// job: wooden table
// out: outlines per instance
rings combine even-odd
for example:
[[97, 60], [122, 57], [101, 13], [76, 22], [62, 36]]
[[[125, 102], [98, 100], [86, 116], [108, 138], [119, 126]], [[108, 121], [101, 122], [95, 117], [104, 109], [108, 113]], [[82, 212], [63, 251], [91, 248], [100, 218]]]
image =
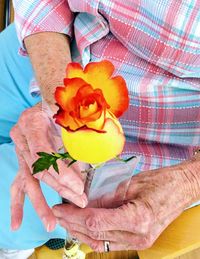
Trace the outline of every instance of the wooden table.
[[138, 251], [139, 259], [170, 259], [174, 258], [189, 259], [200, 259], [200, 205], [191, 209], [186, 210], [182, 215], [177, 218], [161, 235], [155, 243], [151, 248], [144, 251]]

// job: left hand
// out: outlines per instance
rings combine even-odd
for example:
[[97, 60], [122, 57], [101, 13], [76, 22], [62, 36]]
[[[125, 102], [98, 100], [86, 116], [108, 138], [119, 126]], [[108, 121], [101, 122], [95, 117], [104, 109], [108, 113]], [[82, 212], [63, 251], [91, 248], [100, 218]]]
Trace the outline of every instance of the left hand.
[[84, 180], [81, 172], [86, 166], [82, 163], [78, 162], [68, 168], [67, 165], [64, 161], [58, 161], [59, 174], [57, 174], [53, 168], [49, 168], [49, 170], [45, 170], [35, 175], [32, 174], [32, 165], [38, 158], [37, 152], [45, 151], [49, 153], [57, 150], [62, 144], [61, 139], [56, 131], [53, 122], [48, 115], [43, 109], [42, 103], [39, 103], [34, 106], [25, 110], [21, 115], [16, 125], [12, 129], [10, 133], [12, 139], [15, 144], [19, 165], [19, 170], [13, 183], [11, 189], [11, 226], [12, 230], [17, 230], [21, 225], [23, 217], [23, 208], [25, 195], [28, 195], [35, 209], [42, 221], [48, 231], [52, 231], [55, 227], [56, 223], [56, 219], [46, 201], [41, 189], [39, 181], [41, 180], [54, 189], [62, 197], [69, 200], [77, 205], [81, 207], [85, 207], [87, 203], [87, 198], [84, 192]]
[[[132, 177], [126, 196], [124, 203], [120, 206], [113, 208], [113, 204], [119, 196], [120, 186], [118, 188], [114, 197], [110, 195], [105, 196], [95, 202], [98, 208], [86, 208], [82, 209], [71, 205], [57, 205], [53, 207], [53, 212], [58, 219], [60, 225], [67, 229], [72, 235], [90, 246], [94, 250], [100, 252], [104, 251], [103, 241], [110, 241], [110, 251], [123, 250], [142, 250], [151, 247], [154, 242], [166, 227], [179, 215], [183, 212], [183, 210], [193, 202], [194, 196], [191, 192], [191, 183], [186, 174], [182, 166], [173, 166], [145, 172]], [[186, 187], [190, 185], [190, 189]]]

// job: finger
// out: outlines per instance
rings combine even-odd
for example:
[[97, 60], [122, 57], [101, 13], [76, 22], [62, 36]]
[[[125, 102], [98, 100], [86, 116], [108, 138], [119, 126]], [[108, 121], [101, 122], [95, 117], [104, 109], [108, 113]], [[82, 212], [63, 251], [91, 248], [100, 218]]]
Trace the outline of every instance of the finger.
[[[143, 237], [140, 238], [137, 238], [133, 244], [123, 243], [118, 243], [107, 240], [105, 241], [109, 241], [109, 250], [112, 251], [132, 250], [142, 250], [145, 243], [145, 241]], [[104, 241], [95, 240], [89, 237], [88, 236], [77, 231], [73, 231], [69, 233], [71, 234], [71, 235], [84, 243], [88, 244], [94, 251], [99, 252], [105, 252], [104, 243], [105, 239]]]
[[127, 246], [133, 249], [139, 250], [146, 249], [152, 246], [155, 241], [166, 227], [179, 215], [180, 215], [180, 210], [177, 210], [173, 212], [169, 216], [162, 221], [162, 223], [156, 222], [152, 227], [149, 232], [145, 235], [139, 235], [125, 231], [93, 231], [89, 230], [86, 226], [80, 224], [70, 223], [68, 222], [68, 218], [58, 218], [58, 220], [59, 224], [70, 232], [79, 232], [79, 234], [85, 235], [91, 239], [94, 240], [108, 240], [115, 244], [116, 245], [113, 249], [121, 250], [118, 248], [123, 248], [124, 250]]
[[[28, 196], [31, 202], [37, 213], [43, 222], [48, 232], [52, 231], [55, 228], [56, 224], [56, 219], [52, 211], [49, 206], [48, 206], [40, 187], [38, 180], [33, 177], [30, 172], [28, 166], [24, 160], [22, 156], [20, 156], [19, 163], [19, 167], [24, 173], [24, 177], [26, 177], [26, 179], [25, 183], [21, 182], [20, 184], [19, 182], [19, 186], [22, 186], [22, 184], [26, 184], [23, 187], [24, 192], [27, 193]], [[21, 204], [20, 209], [22, 209], [22, 205]]]
[[[30, 152], [28, 160], [24, 157], [31, 171], [32, 171], [32, 165], [38, 158], [37, 152], [43, 151], [49, 153], [55, 151], [55, 140], [57, 137], [57, 133], [55, 139], [52, 133], [54, 129], [52, 129], [51, 121], [48, 117], [46, 113], [41, 110], [40, 107], [34, 107], [25, 111], [24, 111], [18, 122], [17, 128], [18, 130], [17, 134], [20, 138], [19, 143], [20, 141], [23, 151], [25, 144], [24, 137], [27, 142]], [[60, 183], [63, 185], [65, 185], [76, 193], [79, 194], [83, 194], [84, 186], [80, 170], [76, 170], [76, 166], [72, 167], [68, 167], [64, 161], [58, 161], [58, 166], [60, 174], [58, 180], [61, 176]], [[32, 123], [31, 127], [27, 127], [27, 122], [30, 122], [30, 117]], [[16, 135], [16, 133], [13, 129], [13, 134]], [[50, 169], [53, 171], [55, 169]], [[27, 144], [26, 147], [27, 150]]]
[[58, 166], [60, 174], [58, 179], [61, 184], [66, 186], [72, 190], [76, 193], [81, 195], [84, 191], [84, 182], [82, 178], [81, 173], [79, 166], [80, 165], [75, 165], [76, 163], [72, 166], [68, 167], [68, 166], [64, 161], [60, 160], [58, 160]]
[[[11, 187], [11, 228], [13, 231], [18, 229], [20, 226], [22, 222], [23, 216], [23, 208], [25, 195], [24, 192], [20, 186], [20, 182], [18, 178], [18, 176], [14, 181]], [[19, 175], [19, 172], [18, 173]]]
[[11, 130], [10, 135], [12, 139], [15, 144], [16, 148], [16, 151], [17, 157], [22, 154], [24, 155], [25, 160], [29, 165], [32, 162], [29, 148], [28, 144], [26, 140], [26, 138], [22, 133], [18, 125], [16, 124]]
[[56, 217], [61, 217], [64, 212], [67, 217], [67, 221], [71, 223], [75, 223], [79, 224], [86, 225], [89, 230], [94, 231], [104, 231], [119, 230], [131, 232], [137, 234], [144, 234], [148, 232], [150, 225], [154, 223], [152, 218], [151, 222], [151, 215], [145, 206], [140, 206], [133, 203], [129, 203], [117, 208], [113, 209], [93, 208], [80, 209], [69, 205], [65, 206], [59, 205], [54, 206], [53, 210]]
[[55, 228], [56, 224], [56, 220], [54, 216], [52, 211], [49, 206], [48, 206], [44, 196], [41, 190], [39, 182], [37, 180], [33, 178], [33, 180], [30, 184], [30, 181], [29, 184], [26, 191], [27, 191], [27, 194], [32, 204], [38, 215], [41, 219], [46, 228], [47, 232], [53, 231]]
[[84, 186], [84, 182], [82, 178], [81, 176], [80, 178], [80, 171], [76, 168], [80, 168], [78, 167], [68, 167], [68, 165], [65, 161], [57, 160], [59, 175], [51, 166], [49, 169], [34, 175], [34, 177], [35, 177], [40, 180], [43, 181], [49, 185], [57, 191], [59, 191], [57, 187], [61, 186], [66, 187], [66, 192], [70, 189], [72, 194], [73, 192], [77, 197], [77, 195], [81, 195], [83, 194]]
[[[22, 136], [24, 136], [29, 148], [32, 160], [31, 164], [29, 164], [29, 168], [32, 164], [38, 157], [36, 153], [40, 151], [48, 152], [49, 153], [55, 151], [54, 135], [51, 133], [53, 132], [51, 128], [52, 126], [50, 122], [51, 122], [46, 113], [41, 110], [40, 106], [35, 106], [25, 110], [19, 118], [17, 126], [20, 131]], [[31, 126], [30, 128], [30, 124], [31, 122]]]
[[87, 197], [85, 193], [80, 194], [82, 195], [77, 195], [77, 193], [74, 193], [72, 190], [65, 186], [60, 184], [52, 175], [51, 176], [47, 170], [45, 170], [45, 171], [38, 174], [34, 177], [44, 182], [48, 185], [52, 187], [61, 197], [73, 203], [82, 208], [86, 207], [88, 202]]
[[99, 232], [93, 231], [88, 230], [87, 228], [79, 224], [72, 224], [67, 222], [67, 220], [59, 218], [57, 218], [58, 223], [68, 231], [71, 233], [72, 232], [76, 232], [76, 231], [89, 237], [92, 239], [97, 240], [108, 240], [117, 243], [133, 245], [132, 244], [138, 245], [138, 241], [144, 240], [146, 239], [145, 237], [140, 235], [136, 235], [130, 232], [124, 231], [118, 230], [120, 231], [103, 231]]
[[[118, 211], [121, 215], [120, 210], [121, 209], [112, 209], [94, 208], [96, 209], [90, 208], [80, 209], [72, 205], [65, 205], [61, 204], [59, 205], [55, 205], [53, 208], [54, 215], [58, 218], [66, 218], [66, 222], [69, 223], [75, 224], [79, 224], [92, 231], [116, 230], [119, 230], [119, 228], [123, 230], [123, 227], [121, 223], [121, 219], [118, 214]], [[129, 230], [128, 226], [127, 228], [127, 232]], [[104, 222], [98, 222], [102, 220]], [[126, 220], [125, 217], [124, 220]]]
[[[81, 176], [80, 175], [81, 173], [78, 166], [68, 167], [68, 165], [65, 161], [58, 160], [57, 163], [58, 164], [59, 176], [57, 173], [52, 167], [48, 170], [51, 175], [58, 180], [61, 184], [66, 186], [73, 191], [78, 194], [83, 194], [84, 188], [84, 184]], [[32, 172], [32, 164], [38, 159], [38, 155], [36, 153], [41, 151], [49, 153], [53, 152], [53, 149], [49, 141], [48, 142], [48, 137], [42, 131], [38, 134], [35, 133], [37, 137], [36, 139], [34, 135], [32, 134], [29, 138], [30, 132], [26, 131], [27, 136], [26, 134], [29, 150], [30, 148], [31, 157], [29, 153], [29, 159], [27, 160], [29, 168]], [[42, 174], [38, 174], [38, 175], [37, 179], [42, 180]], [[38, 144], [39, 140], [42, 140], [42, 144]], [[50, 177], [49, 181], [51, 182], [52, 177]]]
[[90, 209], [85, 208], [81, 209], [71, 204], [60, 204], [53, 206], [53, 208], [52, 209], [54, 214], [57, 218], [61, 218], [65, 219], [67, 216], [67, 222], [70, 223], [74, 224], [74, 223], [86, 226], [85, 222], [87, 217], [88, 217], [91, 212]]
[[21, 224], [23, 216], [24, 193], [26, 191], [36, 211], [41, 218], [48, 232], [55, 228], [56, 220], [51, 210], [48, 206], [40, 188], [39, 183], [35, 178], [33, 178], [25, 161], [22, 156], [21, 156], [19, 151], [16, 147], [19, 157], [19, 171], [22, 172], [26, 180], [20, 178], [20, 172], [19, 175], [14, 182], [12, 187], [11, 190], [11, 226], [14, 230], [18, 228]]

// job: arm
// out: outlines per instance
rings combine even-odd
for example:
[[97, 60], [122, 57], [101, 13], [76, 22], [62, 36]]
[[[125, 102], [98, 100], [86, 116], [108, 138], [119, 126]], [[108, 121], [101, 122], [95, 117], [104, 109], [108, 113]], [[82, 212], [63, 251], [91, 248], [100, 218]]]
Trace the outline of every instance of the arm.
[[40, 86], [42, 94], [47, 103], [51, 105], [55, 103], [53, 96], [53, 94], [55, 87], [61, 84], [65, 74], [65, 70], [66, 66], [71, 60], [69, 44], [69, 38], [73, 36], [73, 22], [74, 16], [69, 7], [67, 0], [58, 0], [50, 1], [46, 0], [38, 1], [33, 0], [29, 1], [13, 0], [15, 11], [15, 23], [19, 40], [23, 49], [28, 52], [34, 69], [36, 78]]
[[[46, 227], [47, 231], [53, 230], [56, 223], [55, 218], [44, 197], [38, 180], [42, 180], [59, 193], [61, 197], [69, 200], [82, 207], [86, 206], [87, 199], [83, 191], [84, 187], [81, 171], [84, 165], [77, 164], [72, 167], [68, 168], [63, 161], [59, 161], [59, 175], [51, 168], [47, 171], [41, 173], [32, 178], [32, 164], [38, 157], [36, 153], [40, 151], [49, 152], [56, 151], [62, 144], [60, 140], [55, 134], [55, 130], [48, 115], [43, 112], [41, 103], [40, 103], [26, 110], [22, 113], [17, 123], [13, 128], [10, 133], [16, 147], [16, 152], [19, 163], [19, 171], [13, 183], [11, 190], [11, 207], [12, 221], [11, 225], [13, 230], [19, 228], [23, 215], [24, 194], [28, 195], [35, 209]], [[71, 36], [73, 17], [66, 0], [40, 1], [27, 1], [15, 0], [14, 3], [16, 17], [15, 18], [18, 34], [22, 47], [25, 47], [30, 57], [35, 73], [37, 80], [40, 85], [42, 94], [44, 98], [51, 107], [54, 113], [55, 105], [53, 94], [56, 86], [62, 84], [63, 77], [65, 76], [65, 70], [67, 63], [71, 61], [68, 36]]]
[[191, 200], [188, 201], [189, 204], [187, 206], [193, 205], [191, 204], [195, 202], [197, 202], [199, 199], [200, 201], [200, 154], [199, 152], [189, 160], [186, 161], [178, 165], [183, 173], [183, 181], [186, 185], [184, 189], [188, 191], [188, 194]]
[[41, 93], [43, 97], [48, 104], [53, 107], [55, 103], [54, 94], [56, 87], [63, 84], [63, 79], [65, 76], [66, 65], [71, 61], [69, 42], [69, 38], [65, 35], [60, 33], [48, 32], [44, 32], [28, 36], [24, 41], [25, 45], [35, 72], [36, 78], [39, 84], [41, 89]]

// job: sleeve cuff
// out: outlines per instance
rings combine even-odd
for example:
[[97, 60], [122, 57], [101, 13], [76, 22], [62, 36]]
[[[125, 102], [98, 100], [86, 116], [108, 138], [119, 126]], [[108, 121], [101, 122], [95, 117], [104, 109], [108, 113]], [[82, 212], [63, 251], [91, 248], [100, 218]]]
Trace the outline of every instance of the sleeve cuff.
[[21, 47], [19, 52], [23, 55], [27, 55], [26, 49], [24, 43], [24, 39], [29, 36], [37, 33], [44, 32], [55, 32], [65, 34], [72, 38], [73, 36], [73, 24], [74, 16], [69, 7], [68, 1], [64, 0], [61, 1], [57, 0], [52, 1], [42, 1], [39, 3], [36, 1], [31, 4], [27, 4], [27, 7], [19, 3], [15, 5], [15, 21], [17, 32]]

